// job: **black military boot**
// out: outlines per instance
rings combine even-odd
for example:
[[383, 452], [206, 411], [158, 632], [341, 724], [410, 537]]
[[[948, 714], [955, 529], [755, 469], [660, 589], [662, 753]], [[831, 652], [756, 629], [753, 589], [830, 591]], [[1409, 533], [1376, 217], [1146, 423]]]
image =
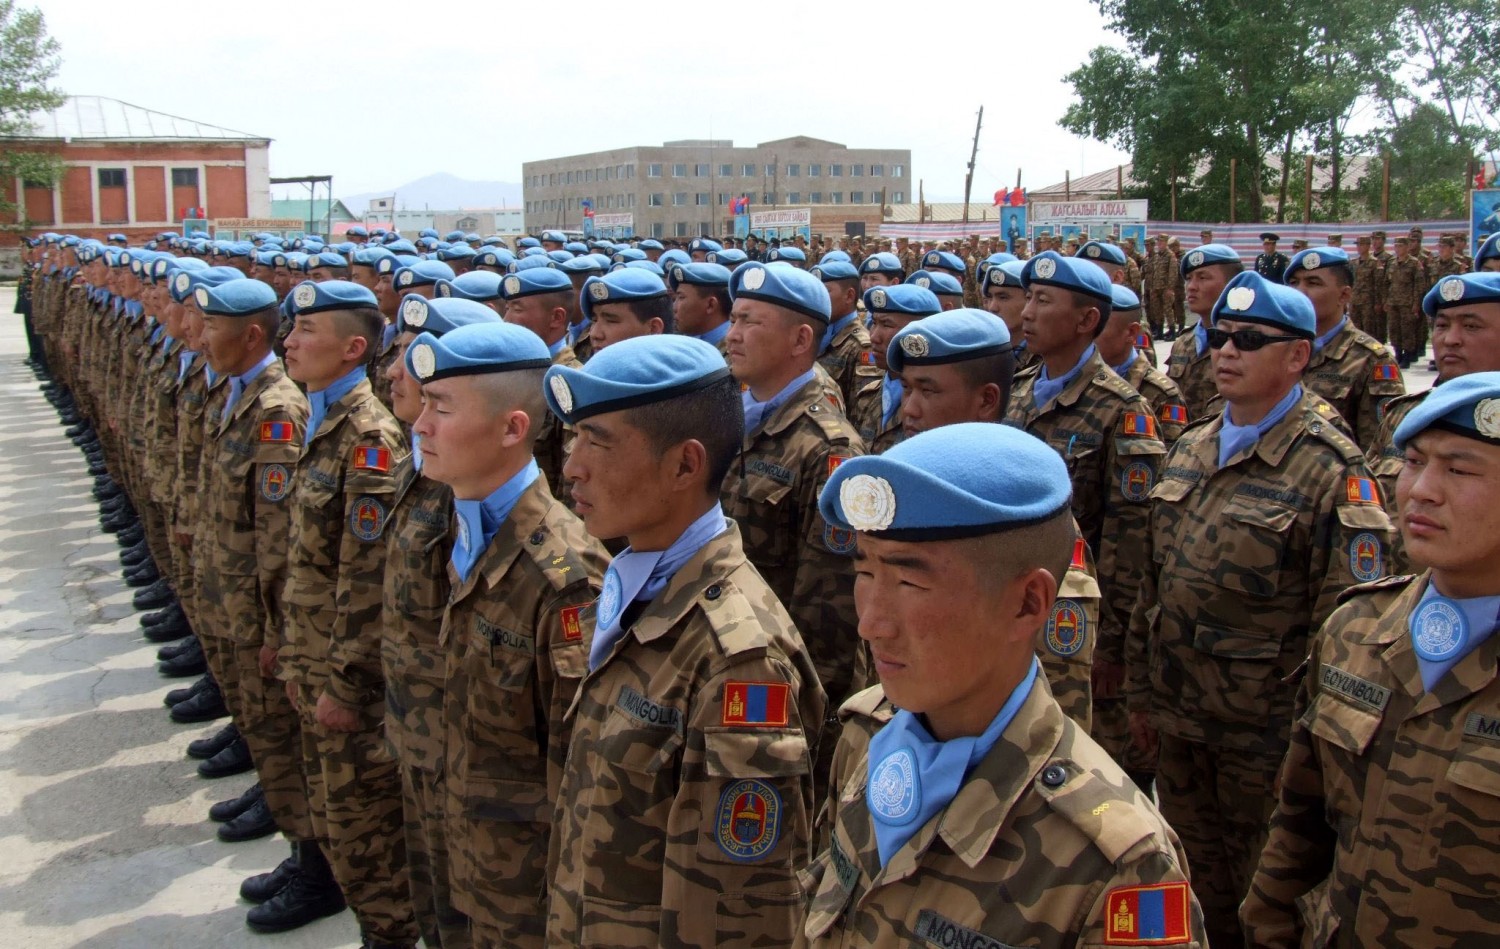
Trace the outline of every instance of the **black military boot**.
[[277, 832], [277, 825], [263, 796], [244, 812], [219, 828], [216, 834], [221, 841], [232, 843], [258, 839], [269, 836]]
[[340, 913], [347, 905], [328, 864], [316, 841], [298, 842], [298, 872], [272, 898], [248, 911], [247, 923], [252, 930], [262, 933], [282, 932], [297, 928], [322, 918]]
[[194, 759], [205, 760], [212, 758], [240, 738], [240, 734], [236, 726], [232, 722], [223, 727], [211, 736], [195, 740], [189, 743], [186, 750], [187, 756]]
[[[199, 764], [197, 770], [200, 776], [207, 779], [215, 779], [244, 773], [253, 770], [253, 762], [247, 745], [242, 737], [231, 743], [217, 754]], [[173, 709], [174, 716], [177, 708]]]
[[154, 563], [149, 560], [132, 567], [122, 569], [122, 576], [127, 586], [134, 588], [145, 587], [158, 581], [161, 577]]
[[216, 682], [211, 681], [209, 686], [171, 707], [170, 716], [175, 723], [190, 724], [210, 721], [227, 716], [228, 712], [223, 700], [222, 694]]
[[291, 854], [270, 872], [253, 875], [241, 883], [240, 896], [247, 901], [257, 904], [266, 902], [290, 882], [299, 871], [298, 853], [299, 845], [294, 842], [291, 846]]
[[263, 790], [261, 785], [257, 782], [236, 798], [221, 801], [211, 806], [209, 813], [209, 819], [218, 823], [224, 823], [232, 820], [250, 808], [258, 800], [263, 799]]
[[144, 638], [151, 642], [163, 643], [176, 641], [192, 635], [192, 629], [185, 616], [179, 615], [162, 622], [146, 627], [143, 633]]
[[[171, 690], [164, 697], [164, 704], [170, 708], [205, 690], [215, 686], [215, 681], [212, 675], [204, 675], [190, 686]], [[171, 648], [178, 646], [187, 647], [190, 643], [180, 643]], [[162, 656], [160, 652], [166, 652], [165, 648], [158, 653], [158, 658], [172, 658]], [[180, 654], [184, 649], [178, 649], [172, 655]], [[195, 641], [190, 645], [197, 645]]]
[[175, 602], [160, 610], [147, 613], [139, 618], [140, 625], [145, 628], [180, 619], [185, 619], [185, 615], [182, 610], [180, 604]]
[[143, 611], [159, 609], [174, 601], [175, 597], [171, 588], [165, 578], [161, 578], [152, 584], [138, 591], [133, 598], [133, 605], [135, 609]]

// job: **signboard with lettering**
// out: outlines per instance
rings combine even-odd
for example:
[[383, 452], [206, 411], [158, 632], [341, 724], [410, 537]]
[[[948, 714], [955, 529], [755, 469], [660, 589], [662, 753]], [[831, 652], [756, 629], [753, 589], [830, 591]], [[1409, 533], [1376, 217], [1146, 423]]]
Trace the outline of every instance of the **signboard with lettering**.
[[618, 213], [614, 214], [598, 214], [583, 219], [582, 229], [586, 237], [609, 238], [621, 238], [634, 236], [634, 221], [632, 213]]
[[761, 238], [789, 238], [800, 234], [805, 239], [810, 239], [811, 221], [811, 208], [802, 208], [756, 211], [749, 214], [749, 232]]
[[1077, 224], [1128, 222], [1143, 222], [1148, 220], [1148, 201], [1144, 199], [1131, 199], [1127, 200], [1055, 202], [1051, 201], [1032, 201], [1030, 219], [1033, 224], [1064, 222]]
[[225, 230], [242, 231], [282, 231], [293, 230], [300, 231], [306, 227], [306, 221], [299, 219], [267, 219], [245, 218], [219, 218], [208, 222], [216, 232]]

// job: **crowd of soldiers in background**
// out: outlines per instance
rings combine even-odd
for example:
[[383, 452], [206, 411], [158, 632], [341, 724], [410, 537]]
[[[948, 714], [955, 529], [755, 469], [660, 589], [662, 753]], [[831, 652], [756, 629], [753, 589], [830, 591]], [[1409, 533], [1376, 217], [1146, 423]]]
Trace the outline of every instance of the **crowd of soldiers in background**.
[[[1428, 324], [1453, 300], [1436, 285], [1468, 268], [1449, 235], [1427, 256], [1417, 228], [1388, 254], [1378, 232], [1347, 260], [1315, 247], [1286, 259], [1270, 233], [1253, 268], [1208, 233], [1188, 250], [1162, 234], [1144, 255], [1129, 240], [1014, 247], [981, 236], [955, 242], [858, 239], [570, 242], [558, 231], [519, 241], [426, 231], [414, 239], [354, 227], [343, 244], [318, 239], [221, 241], [162, 233], [142, 248], [51, 233], [29, 243], [23, 295], [35, 362], [95, 477], [106, 529], [118, 534], [148, 637], [165, 642], [164, 672], [206, 676], [168, 698], [174, 721], [234, 720], [190, 749], [212, 777], [256, 769], [259, 785], [214, 809], [234, 840], [284, 831], [294, 855], [244, 888], [254, 928], [278, 932], [352, 906], [367, 946], [577, 944], [591, 921], [616, 938], [672, 945], [749, 942], [871, 945], [935, 925], [866, 906], [856, 924], [852, 894], [889, 888], [873, 837], [850, 859], [832, 833], [852, 795], [839, 793], [838, 717], [889, 721], [889, 702], [859, 705], [877, 676], [857, 631], [852, 531], [820, 513], [819, 496], [842, 464], [957, 422], [1000, 422], [1040, 438], [1066, 461], [1077, 546], [1035, 653], [1064, 714], [1160, 806], [1177, 837], [1151, 832], [1121, 844], [1097, 819], [1082, 832], [1116, 862], [1083, 893], [1015, 895], [1047, 944], [1242, 944], [1240, 912], [1269, 834], [1308, 641], [1345, 592], [1405, 565], [1395, 512], [1396, 427], [1426, 393], [1406, 395], [1400, 371], [1426, 352]], [[640, 687], [595, 709], [562, 696], [538, 715], [595, 730], [652, 727], [678, 741], [639, 766], [643, 784], [618, 790], [632, 827], [670, 842], [649, 875], [679, 880], [671, 897], [611, 901], [610, 892], [641, 893], [638, 861], [611, 875], [561, 873], [538, 885], [535, 857], [509, 852], [491, 826], [519, 803], [482, 797], [518, 789], [502, 780], [505, 740], [474, 736], [464, 716], [500, 707], [514, 685], [487, 680], [468, 628], [497, 656], [520, 641], [447, 575], [448, 553], [461, 539], [449, 492], [418, 488], [422, 365], [407, 354], [414, 339], [475, 320], [470, 303], [536, 333], [554, 366], [582, 370], [611, 345], [660, 334], [694, 336], [722, 352], [755, 413], [721, 495], [751, 562], [791, 621], [789, 663], [815, 670], [799, 735], [813, 767], [784, 762], [787, 722], [726, 704], [719, 724], [767, 728], [764, 744], [736, 752], [681, 775], [685, 710]], [[288, 373], [276, 401], [237, 444], [226, 408], [252, 383], [209, 363], [204, 323], [274, 316], [263, 363], [299, 353], [299, 316], [378, 310], [380, 325], [346, 377], [370, 378], [324, 399], [330, 421], [347, 398], [358, 430], [328, 449], [319, 387]], [[1219, 451], [1218, 426], [1241, 397], [1213, 369], [1221, 353], [1266, 353], [1268, 340], [1307, 341], [1306, 362], [1276, 377], [1278, 408], [1235, 454]], [[608, 555], [562, 510], [572, 541], [541, 548], [576, 573], [546, 594], [581, 679]], [[790, 389], [765, 391], [745, 326], [741, 300], [768, 302], [824, 330], [791, 351]], [[570, 403], [555, 390], [531, 448], [549, 494], [569, 503]], [[203, 591], [205, 574], [266, 571], [273, 591], [306, 571], [292, 603], [252, 603], [253, 621]], [[959, 380], [973, 405], [957, 411], [912, 370], [945, 344], [939, 315], [972, 320], [944, 358], [984, 368]], [[1123, 822], [1158, 820], [1149, 800], [1093, 780], [1040, 770], [1039, 788], [1083, 781], [1096, 819], [1113, 801]], [[1192, 870], [1178, 924], [1148, 943], [1141, 888], [1176, 886]], [[338, 694], [327, 667], [343, 635], [360, 647], [344, 656], [367, 693]], [[317, 647], [272, 640], [334, 616], [357, 625]], [[809, 915], [783, 895], [810, 862], [821, 875]], [[1291, 288], [1326, 276], [1336, 291], [1312, 308]], [[1066, 873], [1043, 843], [1013, 868]], [[263, 509], [291, 498], [290, 523], [265, 533]], [[943, 884], [989, 905], [995, 881]], [[782, 667], [728, 685], [781, 690]], [[1102, 881], [1131, 896], [1130, 914], [1100, 898]], [[329, 680], [330, 702], [300, 676], [308, 662]], [[719, 842], [682, 845], [705, 815]], [[595, 788], [580, 820], [608, 820]], [[581, 803], [550, 800], [521, 808], [535, 815]], [[542, 886], [543, 899], [515, 901], [512, 886]], [[1175, 343], [1159, 371], [1151, 336]], [[346, 729], [369, 739], [355, 750], [333, 742]], [[939, 913], [965, 903], [937, 887]], [[608, 849], [610, 834], [591, 824], [586, 839]], [[1476, 268], [1500, 267], [1493, 239]], [[360, 715], [347, 729], [325, 703]], [[1463, 373], [1497, 368], [1473, 353]], [[971, 920], [948, 936], [991, 931]], [[250, 504], [229, 530], [223, 511]], [[312, 521], [312, 496], [333, 513]], [[830, 886], [846, 901], [825, 913]]]

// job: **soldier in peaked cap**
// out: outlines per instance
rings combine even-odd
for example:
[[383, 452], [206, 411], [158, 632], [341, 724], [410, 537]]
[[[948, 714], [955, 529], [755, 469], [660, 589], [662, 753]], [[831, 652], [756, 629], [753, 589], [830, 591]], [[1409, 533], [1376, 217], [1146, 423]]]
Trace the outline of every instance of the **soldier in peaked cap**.
[[859, 371], [867, 363], [871, 346], [869, 334], [859, 316], [857, 305], [860, 299], [859, 272], [850, 262], [829, 260], [812, 268], [811, 273], [821, 281], [828, 295], [831, 313], [836, 314], [830, 323], [818, 360], [840, 391], [844, 404], [852, 407], [858, 391], [866, 381]]
[[1262, 252], [1255, 259], [1254, 268], [1257, 273], [1274, 283], [1282, 283], [1285, 269], [1290, 261], [1288, 257], [1277, 250], [1280, 236], [1273, 232], [1266, 232], [1259, 235], [1262, 242]]
[[716, 348], [680, 335], [628, 339], [600, 353], [581, 370], [553, 367], [546, 378], [548, 403], [580, 433], [567, 467], [579, 515], [595, 538], [627, 537], [629, 544], [610, 567], [596, 610], [588, 673], [567, 716], [572, 731], [550, 847], [547, 940], [550, 945], [790, 945], [800, 916], [796, 875], [810, 857], [814, 761], [826, 703], [812, 659], [789, 615], [741, 546], [741, 527], [721, 507], [720, 486], [741, 448], [742, 396]]
[[1159, 742], [1157, 790], [1162, 812], [1182, 838], [1213, 947], [1245, 945], [1235, 910], [1245, 895], [1274, 801], [1273, 785], [1293, 720], [1293, 678], [1316, 631], [1349, 585], [1382, 576], [1391, 526], [1357, 447], [1331, 422], [1325, 401], [1299, 383], [1317, 330], [1314, 308], [1303, 294], [1246, 271], [1233, 278], [1210, 312], [1209, 347], [1226, 411], [1189, 427], [1171, 451], [1162, 479], [1151, 495], [1150, 524], [1140, 561], [1147, 566], [1130, 628], [1127, 696], [1134, 740], [1143, 753]]
[[420, 440], [424, 475], [451, 486], [456, 530], [449, 562], [451, 590], [443, 615], [441, 641], [447, 644], [443, 723], [446, 832], [454, 905], [469, 917], [475, 946], [542, 946], [545, 923], [546, 863], [552, 816], [568, 742], [565, 714], [586, 671], [591, 629], [583, 615], [595, 598], [608, 557], [573, 515], [554, 498], [533, 456], [532, 421], [546, 415], [541, 376], [552, 364], [551, 354], [535, 333], [520, 325], [483, 322], [413, 339], [405, 357], [407, 372], [421, 384], [425, 406], [412, 431]]
[[1341, 248], [1329, 247], [1301, 252], [1292, 259], [1285, 272], [1285, 282], [1308, 297], [1314, 308], [1317, 324], [1312, 357], [1304, 373], [1304, 383], [1336, 408], [1347, 432], [1364, 451], [1374, 444], [1386, 404], [1406, 391], [1394, 357], [1385, 345], [1352, 325], [1346, 313], [1353, 296], [1354, 271], [1348, 256]]
[[1211, 310], [1228, 281], [1245, 268], [1237, 253], [1229, 245], [1214, 244], [1192, 250], [1181, 259], [1181, 273], [1184, 280], [1186, 305], [1200, 320], [1193, 333], [1184, 333], [1175, 340], [1169, 354], [1166, 372], [1179, 389], [1190, 420], [1198, 418], [1209, 412], [1211, 403], [1217, 395], [1207, 343], [1207, 328]]
[[[854, 696], [839, 711], [844, 723], [819, 839], [828, 841], [804, 877], [809, 904], [802, 935], [810, 946], [925, 944], [1077, 946], [1121, 944], [1202, 945], [1202, 923], [1175, 836], [1149, 801], [1058, 706], [1039, 670], [1033, 646], [1051, 614], [1074, 540], [1064, 466], [1056, 454], [1031, 436], [1003, 426], [965, 422], [918, 434], [883, 455], [854, 459], [836, 472], [821, 496], [825, 518], [856, 534], [860, 633], [871, 649], [883, 683]], [[1006, 882], [1030, 881], [1021, 893]]]
[[1496, 902], [1484, 896], [1500, 890], [1491, 844], [1500, 821], [1500, 798], [1491, 793], [1500, 683], [1496, 678], [1500, 545], [1500, 372], [1474, 373], [1443, 383], [1405, 417], [1394, 436], [1405, 460], [1397, 484], [1400, 529], [1420, 574], [1355, 586], [1320, 630], [1300, 681], [1295, 717], [1268, 840], [1240, 914], [1251, 945], [1278, 947], [1342, 940], [1365, 946], [1481, 944], [1500, 928]]
[[1148, 255], [1145, 266], [1146, 306], [1149, 326], [1153, 335], [1164, 338], [1172, 338], [1163, 334], [1173, 323], [1170, 313], [1182, 303], [1176, 298], [1175, 290], [1178, 267], [1177, 257], [1169, 248], [1169, 236], [1163, 233], [1157, 235], [1154, 247]]

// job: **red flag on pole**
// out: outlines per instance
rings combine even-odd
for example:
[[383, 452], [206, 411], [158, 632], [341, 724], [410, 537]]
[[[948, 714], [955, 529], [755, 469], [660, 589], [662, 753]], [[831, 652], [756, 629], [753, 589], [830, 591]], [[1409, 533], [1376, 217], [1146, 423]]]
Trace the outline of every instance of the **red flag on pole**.
[[1025, 189], [1018, 188], [1010, 193], [1010, 205], [1017, 207], [1025, 206], [1026, 201], [1026, 194]]
[[1009, 188], [1003, 188], [995, 192], [994, 197], [994, 206], [1003, 206], [1007, 204], [1009, 200]]

